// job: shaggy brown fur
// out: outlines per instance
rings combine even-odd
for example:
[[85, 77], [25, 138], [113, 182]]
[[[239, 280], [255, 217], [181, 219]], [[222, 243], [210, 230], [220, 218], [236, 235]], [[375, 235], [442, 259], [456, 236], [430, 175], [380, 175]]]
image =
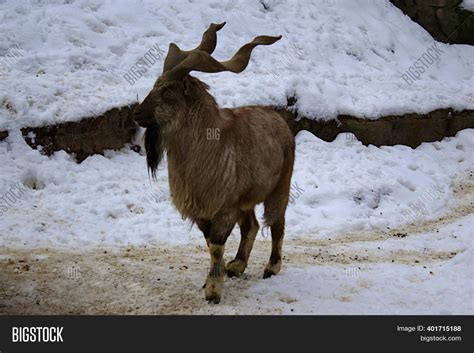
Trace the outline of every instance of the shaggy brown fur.
[[284, 230], [284, 216], [288, 202], [294, 158], [295, 141], [289, 127], [279, 114], [270, 108], [253, 106], [230, 109], [219, 109], [214, 99], [207, 91], [208, 86], [185, 72], [180, 76], [168, 75], [166, 71], [157, 81], [152, 90], [135, 112], [135, 119], [142, 126], [146, 127], [145, 140], [148, 166], [153, 177], [165, 150], [167, 154], [169, 180], [172, 202], [181, 214], [195, 222], [203, 232], [210, 249], [211, 269], [206, 284], [206, 299], [217, 303], [220, 299], [224, 271], [223, 260], [224, 244], [237, 221], [241, 228], [242, 241], [236, 258], [227, 265], [228, 275], [239, 275], [244, 271], [258, 228], [254, 212], [255, 205], [263, 202], [265, 206], [265, 221], [272, 231], [272, 253], [263, 277], [268, 277], [279, 272], [281, 261], [281, 248]]

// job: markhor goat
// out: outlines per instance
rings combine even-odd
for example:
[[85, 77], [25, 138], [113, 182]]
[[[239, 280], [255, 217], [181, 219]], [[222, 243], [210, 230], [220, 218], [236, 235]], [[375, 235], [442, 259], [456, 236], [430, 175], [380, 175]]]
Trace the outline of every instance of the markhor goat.
[[[280, 270], [286, 208], [288, 203], [294, 159], [295, 142], [291, 131], [280, 115], [269, 107], [250, 106], [233, 109], [219, 109], [214, 98], [209, 94], [207, 85], [189, 74], [192, 70], [210, 73], [229, 71], [236, 73], [243, 71], [248, 64], [252, 50], [259, 45], [271, 45], [282, 37], [259, 36], [244, 46], [228, 61], [220, 62], [211, 57], [216, 45], [216, 34], [224, 24], [212, 24], [204, 34], [200, 45], [192, 51], [181, 51], [175, 43], [170, 44], [163, 71], [149, 94], [135, 111], [135, 120], [141, 126], [146, 127], [145, 140], [148, 167], [153, 177], [166, 149], [167, 155], [169, 180], [172, 202], [182, 215], [196, 223], [206, 239], [211, 258], [210, 270], [205, 285], [205, 298], [210, 302], [219, 303], [225, 271], [229, 276], [238, 276], [244, 272], [259, 227], [254, 211], [256, 205], [263, 202], [265, 207], [265, 223], [271, 227], [272, 247], [270, 259], [264, 271], [264, 278], [277, 274]], [[225, 242], [237, 221], [240, 227], [241, 240], [236, 257], [225, 266], [223, 258]]]

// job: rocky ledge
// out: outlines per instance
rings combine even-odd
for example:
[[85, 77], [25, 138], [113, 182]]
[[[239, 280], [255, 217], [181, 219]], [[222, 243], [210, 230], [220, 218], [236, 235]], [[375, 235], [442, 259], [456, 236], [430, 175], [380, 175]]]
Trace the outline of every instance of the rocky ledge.
[[[326, 141], [332, 141], [339, 133], [352, 133], [365, 145], [371, 144], [377, 146], [402, 144], [415, 148], [423, 142], [431, 142], [455, 135], [460, 129], [474, 128], [474, 110], [456, 111], [452, 109], [441, 109], [425, 114], [418, 114], [412, 113], [399, 116], [388, 116], [373, 120], [365, 119], [348, 115], [341, 115], [334, 120], [311, 119], [299, 116], [288, 107], [275, 108], [288, 123], [294, 134], [301, 130], [306, 130]], [[134, 106], [127, 106], [119, 109], [113, 109], [97, 117], [83, 119], [77, 122], [70, 122], [41, 127], [26, 127], [22, 129], [22, 134], [26, 142], [33, 148], [40, 148], [43, 153], [49, 155], [58, 150], [63, 150], [69, 153], [74, 153], [78, 162], [82, 161], [90, 155], [99, 154], [108, 149], [119, 149], [132, 142], [137, 130], [137, 126], [133, 120], [133, 112]], [[8, 136], [8, 131], [0, 132], [0, 141]], [[347, 134], [349, 140], [353, 135]]]

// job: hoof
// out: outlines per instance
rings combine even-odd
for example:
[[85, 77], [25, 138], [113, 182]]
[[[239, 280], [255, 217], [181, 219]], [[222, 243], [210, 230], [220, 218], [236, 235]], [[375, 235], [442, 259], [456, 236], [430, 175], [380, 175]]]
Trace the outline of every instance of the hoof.
[[267, 264], [264, 271], [263, 278], [268, 278], [279, 273], [281, 265], [281, 262], [279, 262], [275, 264]]
[[264, 271], [263, 278], [265, 279], [270, 277], [276, 274], [272, 272], [265, 269]]
[[246, 263], [244, 261], [237, 259], [230, 261], [226, 266], [226, 272], [229, 278], [230, 277], [235, 277], [239, 276], [244, 272], [246, 267]]
[[222, 286], [223, 282], [221, 278], [217, 278], [209, 277], [208, 278], [204, 286], [205, 286], [205, 299], [210, 303], [218, 304], [220, 302], [221, 296]]
[[218, 296], [214, 294], [210, 296], [208, 296], [206, 294], [206, 300], [207, 300], [209, 304], [219, 304], [220, 302], [220, 296]]

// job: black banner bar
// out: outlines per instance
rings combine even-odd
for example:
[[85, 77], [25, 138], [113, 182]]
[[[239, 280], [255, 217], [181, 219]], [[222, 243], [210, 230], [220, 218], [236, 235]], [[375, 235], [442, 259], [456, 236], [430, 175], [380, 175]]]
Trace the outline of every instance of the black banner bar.
[[[125, 352], [162, 351], [182, 349], [221, 351], [240, 347], [239, 350], [254, 350], [256, 341], [264, 347], [265, 351], [284, 350], [295, 352], [305, 349], [322, 352], [344, 351], [349, 352], [362, 349], [366, 352], [406, 351], [411, 352], [473, 352], [473, 316], [256, 316], [252, 317], [206, 316], [0, 316], [0, 353], [21, 352], [89, 352], [102, 351]], [[59, 342], [37, 342], [44, 340]]]

